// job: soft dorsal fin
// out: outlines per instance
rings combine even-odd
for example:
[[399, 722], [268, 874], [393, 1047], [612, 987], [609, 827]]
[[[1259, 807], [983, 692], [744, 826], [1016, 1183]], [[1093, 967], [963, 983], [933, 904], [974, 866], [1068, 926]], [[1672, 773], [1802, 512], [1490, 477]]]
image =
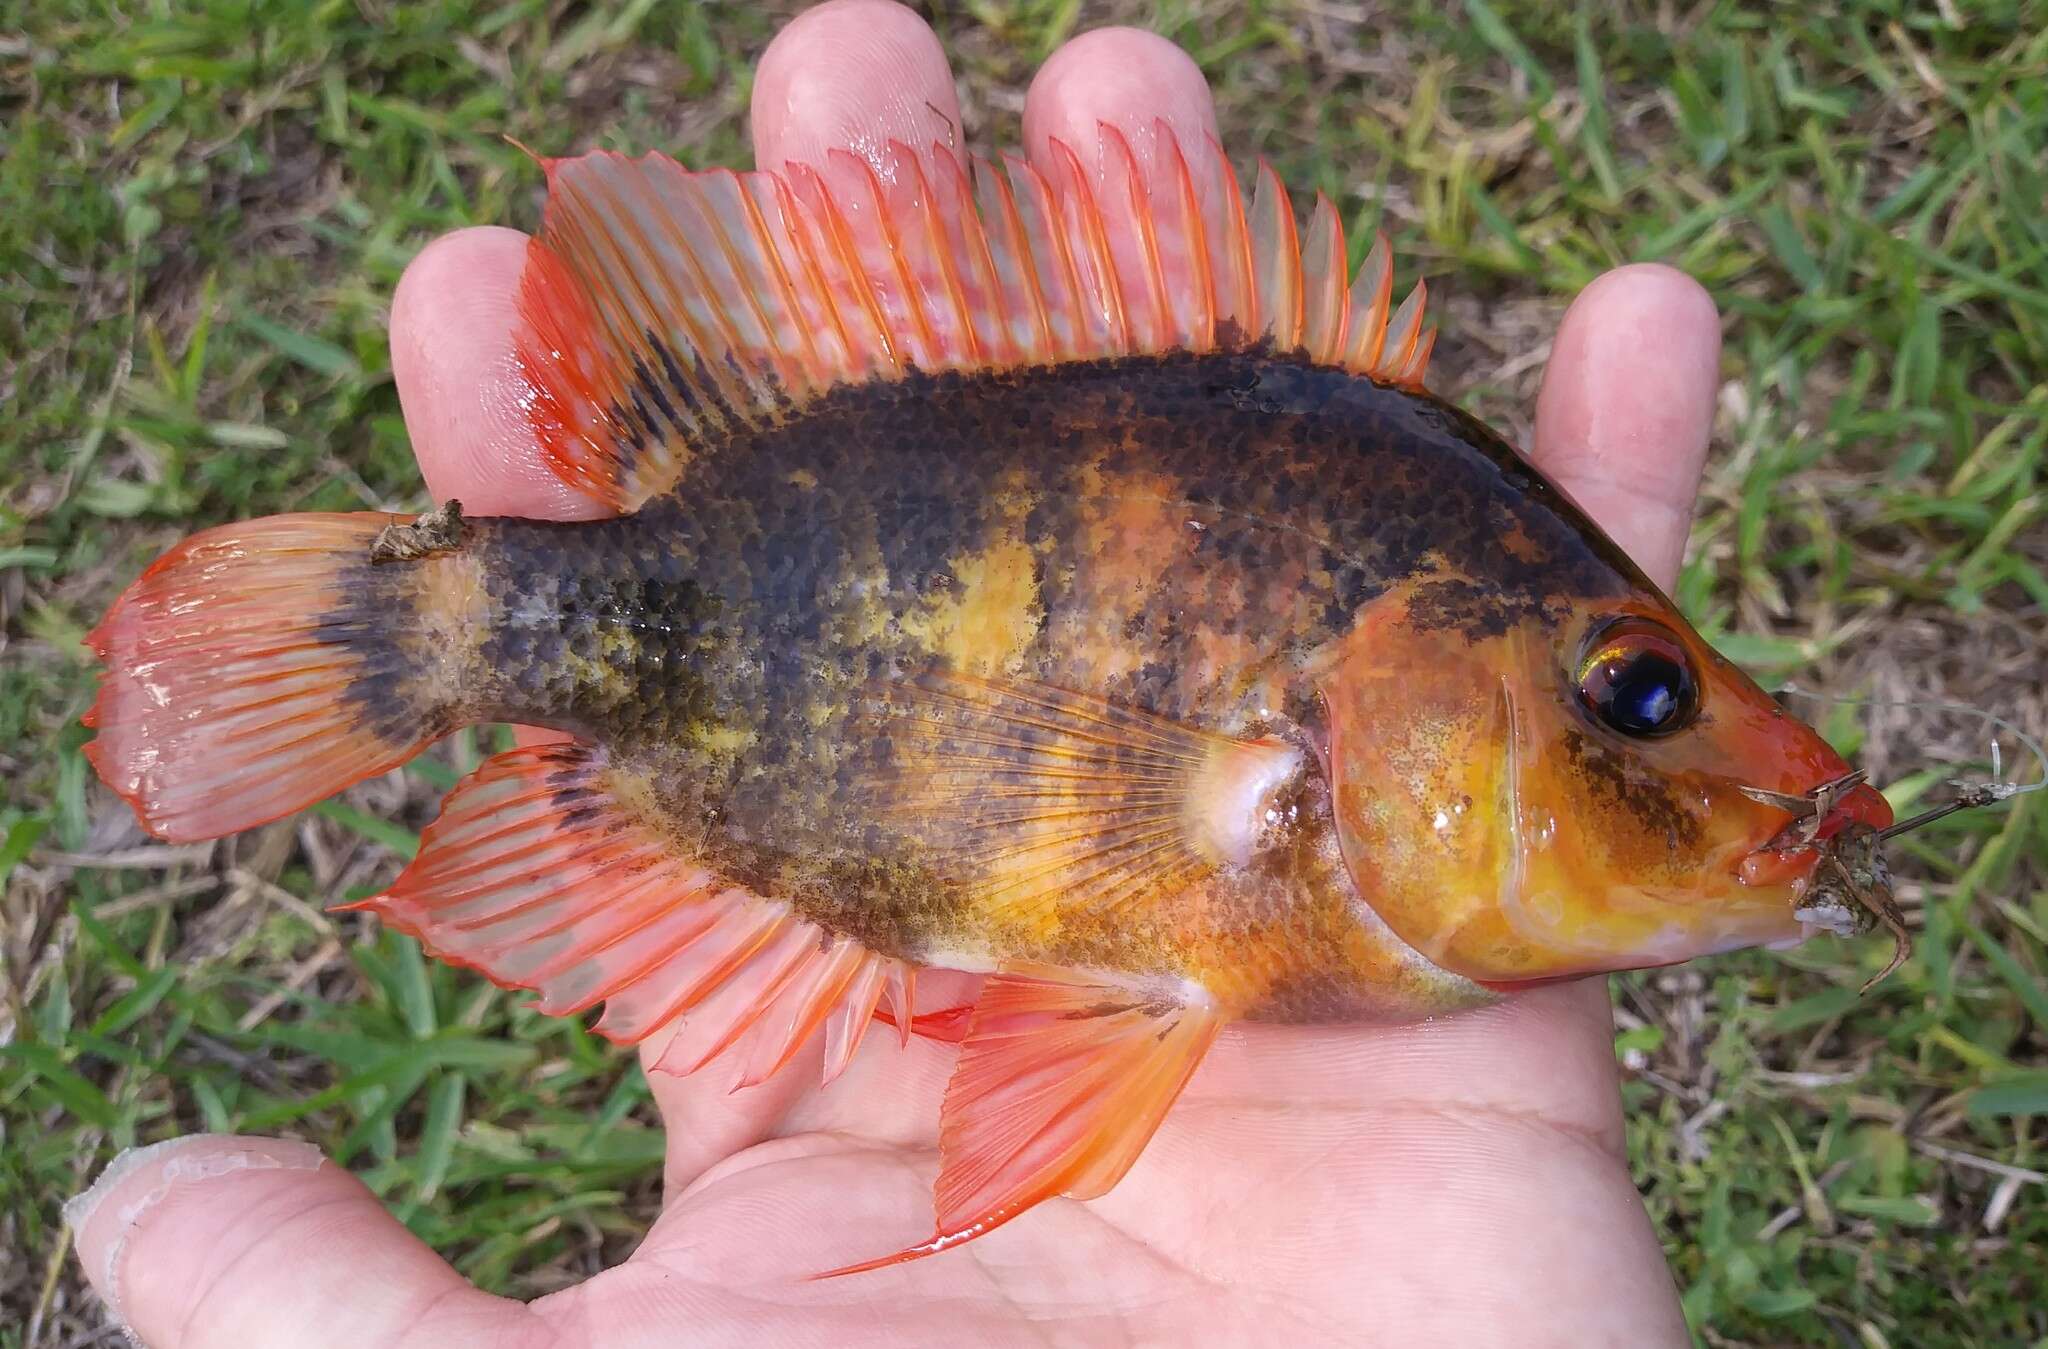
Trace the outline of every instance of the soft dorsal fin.
[[1163, 122], [1155, 124], [1157, 171], [1148, 185], [1121, 133], [1103, 126], [1102, 175], [1093, 185], [1071, 148], [1053, 141], [1050, 176], [1016, 158], [963, 164], [942, 145], [925, 159], [892, 142], [884, 176], [849, 154], [834, 154], [832, 183], [802, 165], [777, 173], [689, 172], [661, 154], [629, 158], [606, 152], [544, 161], [550, 187], [543, 229], [530, 246], [520, 296], [519, 354], [532, 391], [527, 415], [549, 461], [566, 481], [625, 511], [674, 484], [696, 444], [778, 417], [833, 384], [905, 372], [995, 368], [1181, 349], [1199, 352], [1271, 342], [1276, 348], [1402, 386], [1420, 385], [1434, 334], [1422, 326], [1422, 284], [1390, 319], [1391, 266], [1384, 237], [1377, 239], [1355, 286], [1347, 283], [1343, 231], [1333, 206], [1319, 195], [1303, 247], [1284, 188], [1263, 162], [1249, 212], [1228, 161], [1210, 139], [1185, 152]]

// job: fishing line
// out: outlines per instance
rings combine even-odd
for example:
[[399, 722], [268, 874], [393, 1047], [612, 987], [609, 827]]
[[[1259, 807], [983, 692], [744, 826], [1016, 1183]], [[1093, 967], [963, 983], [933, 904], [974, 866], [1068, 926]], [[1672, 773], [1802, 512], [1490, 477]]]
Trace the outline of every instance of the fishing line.
[[[2006, 718], [1963, 704], [1931, 699], [1878, 699], [1861, 696], [1823, 693], [1787, 683], [1780, 693], [1826, 704], [1958, 713], [1978, 720], [1991, 728], [1988, 757], [1992, 782], [1973, 782], [1952, 778], [1949, 783], [1961, 793], [1958, 797], [1881, 831], [1880, 837], [1887, 839], [1918, 828], [1957, 811], [1984, 806], [2048, 788], [2048, 754], [2039, 741]], [[2028, 784], [2004, 780], [2003, 748], [1998, 731], [2009, 735], [2032, 755], [2037, 769], [2036, 780]]]

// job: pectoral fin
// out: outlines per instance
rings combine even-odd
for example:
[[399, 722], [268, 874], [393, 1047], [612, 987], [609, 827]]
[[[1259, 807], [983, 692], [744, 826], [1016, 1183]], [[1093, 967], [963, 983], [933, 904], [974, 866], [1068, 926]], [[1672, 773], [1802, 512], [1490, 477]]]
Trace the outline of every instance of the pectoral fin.
[[1223, 865], [1243, 865], [1258, 848], [1264, 815], [1308, 764], [1304, 750], [1278, 738], [1233, 739], [1110, 701], [1023, 681], [939, 672], [876, 684], [868, 708], [885, 755], [868, 789], [886, 826], [917, 843], [982, 905], [1018, 916], [1101, 913], [1186, 889]]
[[935, 1233], [930, 1239], [894, 1254], [843, 1268], [821, 1277], [860, 1272], [930, 1255], [989, 1232], [1050, 1197], [1092, 1198], [1109, 1191], [1129, 1170], [1189, 1078], [1226, 1018], [1195, 989], [1176, 996], [1102, 982], [1064, 971], [1032, 969], [989, 978], [973, 1014], [941, 1111]]

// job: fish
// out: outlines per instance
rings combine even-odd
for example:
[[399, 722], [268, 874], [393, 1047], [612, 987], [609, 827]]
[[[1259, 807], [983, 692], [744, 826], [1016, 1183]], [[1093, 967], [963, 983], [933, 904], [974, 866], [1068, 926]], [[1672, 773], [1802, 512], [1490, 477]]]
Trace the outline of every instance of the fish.
[[[616, 514], [576, 524], [432, 511], [285, 514], [206, 530], [171, 548], [121, 595], [88, 640], [104, 666], [86, 754], [154, 836], [195, 841], [258, 826], [399, 765], [464, 725], [505, 721], [554, 729], [560, 740], [498, 752], [449, 790], [413, 861], [365, 908], [436, 955], [574, 1017], [677, 1074], [730, 1058], [742, 1087], [769, 1079], [820, 1038], [824, 1081], [843, 1071], [877, 1019], [961, 1045], [941, 1111], [932, 1237], [839, 1274], [932, 1254], [994, 1230], [1052, 1196], [1098, 1197], [1125, 1175], [1222, 1029], [1232, 1023], [1393, 1024], [1472, 1009], [1541, 985], [1844, 929], [1890, 809], [1827, 743], [1715, 650], [1573, 500], [1497, 433], [1424, 387], [1433, 340], [1422, 282], [1398, 305], [1384, 235], [1352, 276], [1338, 212], [1319, 195], [1304, 231], [1274, 170], [1260, 162], [1249, 197], [1215, 141], [1183, 145], [1160, 123], [1151, 175], [1109, 127], [1098, 175], [1056, 141], [1045, 168], [891, 144], [882, 170], [849, 154], [779, 172], [687, 171], [663, 155], [542, 158], [549, 194], [517, 296], [521, 413], [558, 477]], [[920, 969], [985, 975], [971, 1006], [919, 1012]]]

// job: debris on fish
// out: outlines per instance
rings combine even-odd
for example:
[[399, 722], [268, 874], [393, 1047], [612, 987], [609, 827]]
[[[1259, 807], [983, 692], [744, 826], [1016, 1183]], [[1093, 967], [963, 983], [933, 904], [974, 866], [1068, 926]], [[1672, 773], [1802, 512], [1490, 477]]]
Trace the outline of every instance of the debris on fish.
[[[1431, 344], [1421, 284], [1397, 306], [1383, 237], [1350, 283], [1338, 214], [1319, 197], [1304, 237], [1269, 167], [1247, 203], [1218, 146], [1179, 147], [1162, 123], [1151, 180], [1112, 130], [1096, 177], [1056, 142], [1050, 171], [893, 149], [886, 176], [847, 155], [819, 174], [689, 173], [661, 156], [549, 159], [545, 227], [529, 247], [518, 303], [524, 415], [556, 474], [619, 516], [577, 525], [437, 512], [284, 515], [206, 531], [170, 550], [122, 596], [90, 639], [105, 664], [91, 760], [156, 835], [188, 841], [251, 828], [403, 763], [437, 738], [477, 721], [541, 724], [572, 738], [495, 755], [449, 792], [413, 863], [367, 907], [429, 949], [568, 1016], [604, 1004], [595, 1029], [622, 1043], [658, 1039], [657, 1070], [687, 1073], [724, 1054], [757, 1084], [822, 1035], [826, 1078], [844, 1070], [876, 1015], [963, 1041], [943, 1110], [934, 1235], [878, 1266], [986, 1233], [1052, 1196], [1095, 1197], [1120, 1180], [1227, 1022], [1398, 1022], [1486, 1003], [1535, 984], [1799, 937], [1830, 836], [1891, 822], [1883, 798], [1859, 780], [1830, 795], [1798, 848], [1781, 839], [1796, 809], [1849, 765], [1711, 648], [1600, 529], [1499, 436], [1422, 387]], [[920, 1015], [913, 988], [923, 966], [987, 973], [972, 1009]]]

